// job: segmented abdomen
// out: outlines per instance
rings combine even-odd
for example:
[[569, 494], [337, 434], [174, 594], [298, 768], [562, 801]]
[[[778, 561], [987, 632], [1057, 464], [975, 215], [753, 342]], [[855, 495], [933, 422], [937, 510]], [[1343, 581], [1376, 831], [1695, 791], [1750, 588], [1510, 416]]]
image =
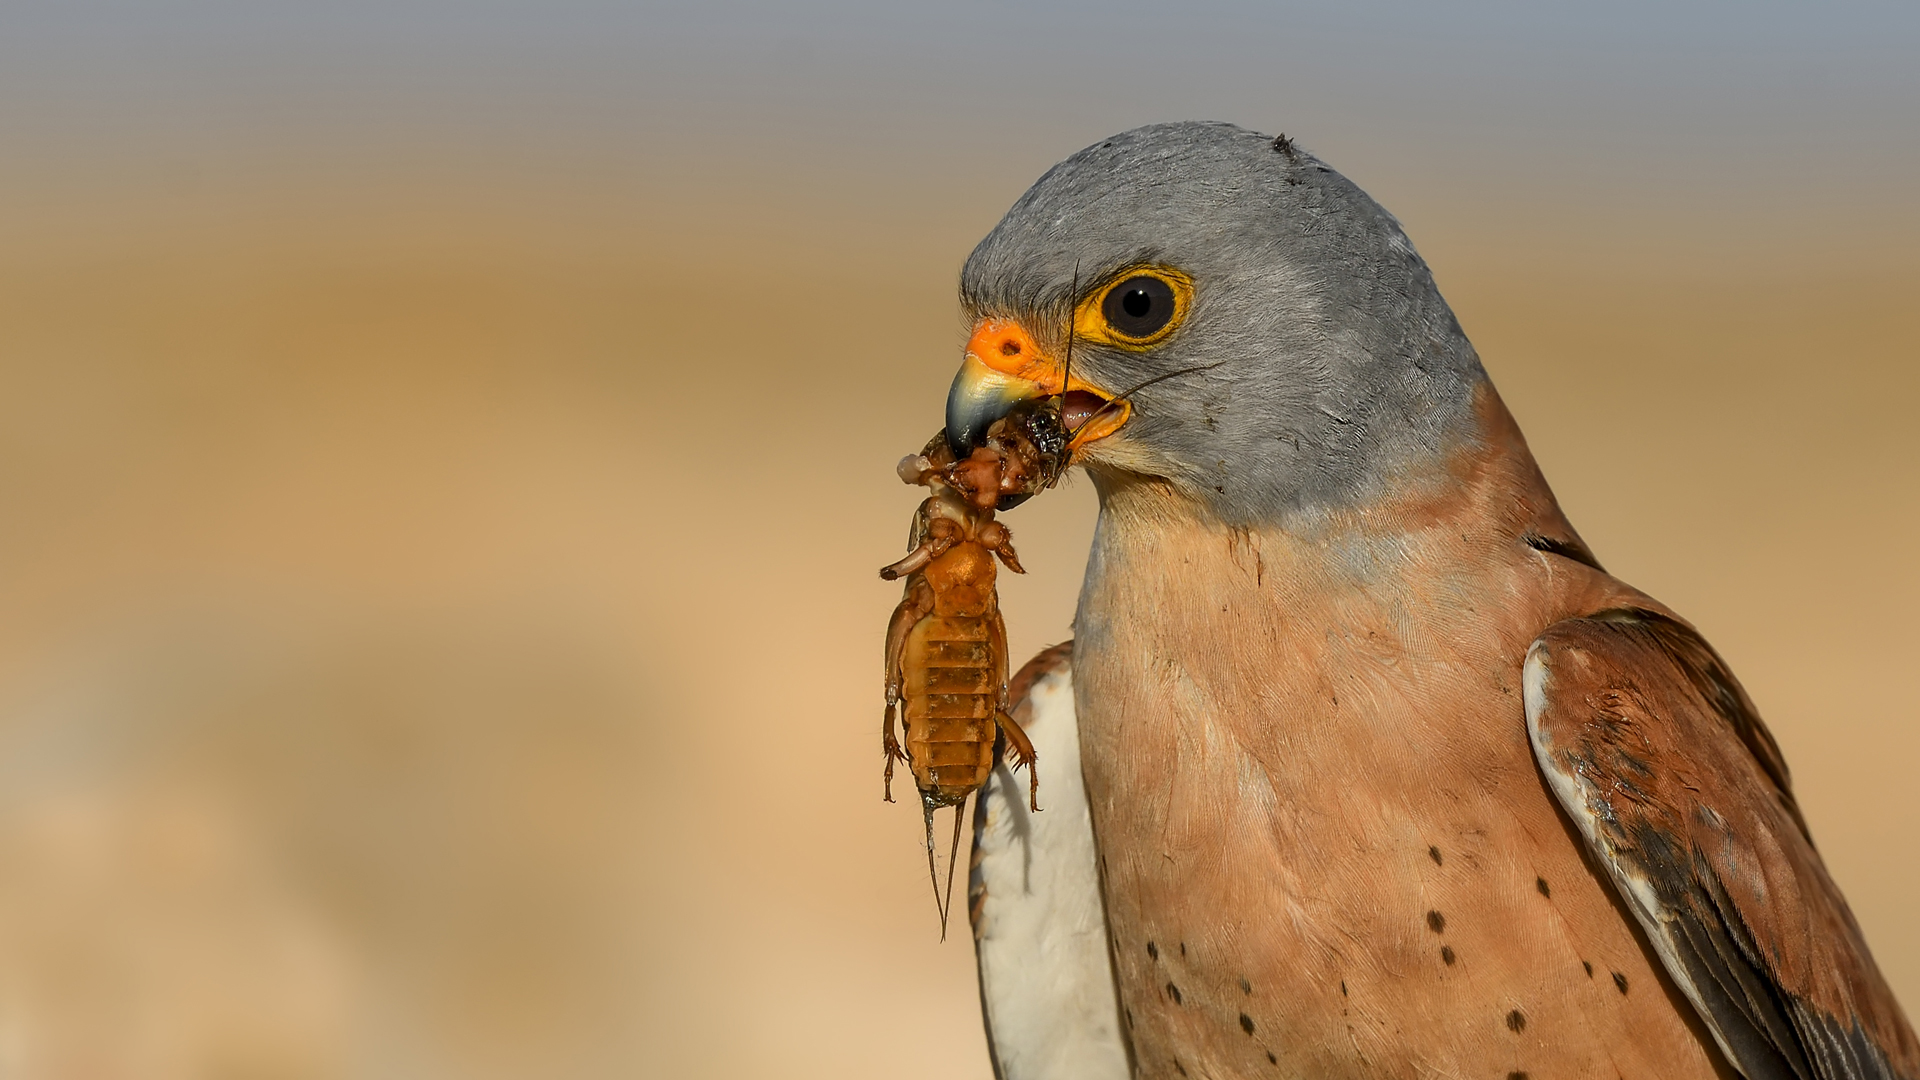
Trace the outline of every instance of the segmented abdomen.
[[986, 782], [992, 768], [1000, 688], [998, 618], [991, 616], [945, 616], [934, 614], [922, 618], [909, 633], [904, 656], [904, 716], [906, 747], [917, 787], [934, 805], [945, 806], [960, 802]]

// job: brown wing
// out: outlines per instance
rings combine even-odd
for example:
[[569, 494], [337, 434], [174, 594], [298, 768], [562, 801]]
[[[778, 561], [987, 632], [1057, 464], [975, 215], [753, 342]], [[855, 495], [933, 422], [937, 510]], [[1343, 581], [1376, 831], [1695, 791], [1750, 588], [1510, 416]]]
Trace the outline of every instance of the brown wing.
[[1530, 739], [1550, 786], [1641, 923], [1669, 973], [1695, 1006], [1732, 1062], [1748, 1079], [1913, 1078], [1920, 1075], [1920, 1045], [1869, 953], [1854, 919], [1815, 851], [1791, 794], [1787, 767], [1747, 696], [1716, 653], [1688, 626], [1652, 612], [1620, 611], [1554, 624], [1533, 644], [1526, 661], [1525, 698]]

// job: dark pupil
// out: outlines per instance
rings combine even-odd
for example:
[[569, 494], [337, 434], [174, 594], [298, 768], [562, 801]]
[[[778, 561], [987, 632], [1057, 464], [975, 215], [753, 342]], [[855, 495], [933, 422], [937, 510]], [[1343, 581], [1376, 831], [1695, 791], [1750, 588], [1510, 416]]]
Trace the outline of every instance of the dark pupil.
[[1156, 277], [1142, 275], [1125, 280], [1109, 290], [1103, 302], [1103, 313], [1112, 329], [1122, 335], [1134, 338], [1150, 338], [1165, 328], [1175, 314], [1175, 297], [1168, 283]]

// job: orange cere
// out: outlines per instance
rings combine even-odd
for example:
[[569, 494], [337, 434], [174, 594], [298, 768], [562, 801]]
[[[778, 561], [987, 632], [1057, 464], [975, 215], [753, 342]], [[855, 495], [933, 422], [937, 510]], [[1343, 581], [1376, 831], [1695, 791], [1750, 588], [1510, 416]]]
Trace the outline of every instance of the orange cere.
[[1039, 347], [1030, 333], [1018, 323], [1010, 320], [984, 319], [976, 325], [966, 347], [966, 353], [995, 370], [1036, 383], [1047, 394], [1060, 393], [1061, 365]]

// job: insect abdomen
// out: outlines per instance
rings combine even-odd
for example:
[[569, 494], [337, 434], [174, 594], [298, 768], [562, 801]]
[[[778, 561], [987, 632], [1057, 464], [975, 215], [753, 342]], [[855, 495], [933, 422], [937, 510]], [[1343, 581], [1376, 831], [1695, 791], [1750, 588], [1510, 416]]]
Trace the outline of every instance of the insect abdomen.
[[959, 802], [985, 782], [992, 769], [999, 691], [993, 621], [985, 617], [928, 615], [912, 628], [906, 646], [904, 713], [908, 754], [918, 788], [938, 806]]

